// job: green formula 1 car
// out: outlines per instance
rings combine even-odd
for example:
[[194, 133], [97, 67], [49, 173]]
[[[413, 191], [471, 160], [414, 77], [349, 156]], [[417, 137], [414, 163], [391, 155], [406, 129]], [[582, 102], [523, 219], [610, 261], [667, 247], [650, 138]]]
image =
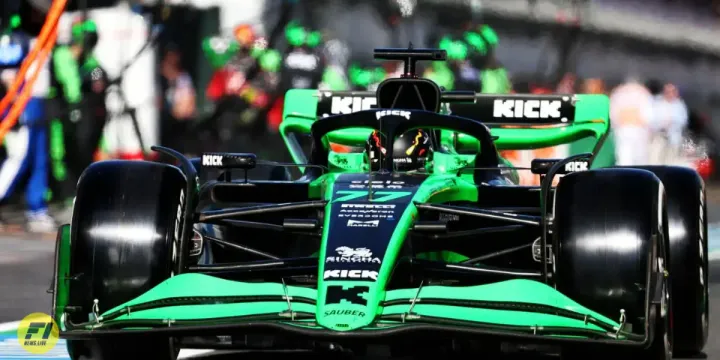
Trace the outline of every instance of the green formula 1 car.
[[[181, 347], [264, 349], [336, 350], [360, 355], [371, 345], [389, 346], [394, 356], [427, 355], [430, 349], [486, 352], [509, 348], [502, 344], [548, 344], [532, 349], [556, 352], [569, 359], [609, 353], [615, 358], [668, 359], [674, 352], [700, 352], [708, 336], [707, 230], [704, 183], [693, 170], [673, 167], [592, 168], [592, 154], [573, 155], [565, 159], [536, 159], [528, 169], [513, 168], [498, 154], [501, 149], [532, 149], [594, 137], [599, 147], [609, 130], [607, 97], [599, 95], [493, 95], [443, 91], [434, 82], [414, 76], [416, 60], [444, 61], [443, 50], [377, 49], [376, 58], [405, 61], [406, 76], [384, 81], [375, 93], [289, 91], [281, 133], [296, 163], [284, 164], [258, 160], [253, 154], [207, 153], [190, 160], [169, 148], [154, 148], [176, 159], [177, 166], [153, 162], [105, 161], [90, 165], [80, 180], [71, 224], [62, 226], [58, 234], [53, 293], [53, 313], [73, 359], [174, 359]], [[543, 179], [540, 187], [517, 186], [517, 171], [530, 171]], [[252, 168], [272, 166], [270, 178], [255, 181]], [[300, 169], [301, 177], [293, 179], [289, 170]]]

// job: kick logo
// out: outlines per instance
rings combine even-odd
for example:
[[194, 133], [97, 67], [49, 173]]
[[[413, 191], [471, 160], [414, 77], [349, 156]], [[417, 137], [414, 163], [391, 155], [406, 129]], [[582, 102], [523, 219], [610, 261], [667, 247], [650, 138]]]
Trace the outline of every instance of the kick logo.
[[377, 104], [377, 99], [374, 97], [332, 97], [331, 112], [333, 114], [348, 114], [364, 110], [368, 110]]
[[329, 257], [326, 258], [326, 263], [375, 263], [380, 264], [381, 260], [377, 257], [373, 257], [373, 254], [371, 250], [367, 248], [353, 248], [345, 246], [337, 247], [336, 251], [339, 256]]
[[326, 270], [324, 273], [324, 280], [333, 279], [366, 279], [377, 280], [378, 273], [377, 271], [363, 270]]
[[376, 119], [379, 120], [383, 117], [386, 116], [397, 116], [404, 117], [409, 120], [411, 115], [411, 111], [395, 110], [383, 110], [376, 112]]
[[588, 162], [584, 161], [575, 161], [565, 164], [565, 172], [574, 172], [587, 171], [588, 169]]
[[222, 166], [223, 164], [223, 157], [220, 155], [203, 155], [202, 158], [202, 165], [205, 166]]
[[562, 117], [560, 110], [563, 101], [557, 100], [504, 100], [498, 99], [494, 101], [493, 110], [493, 116], [496, 118], [518, 118], [541, 119], [559, 119], [563, 122], [567, 122], [567, 118]]

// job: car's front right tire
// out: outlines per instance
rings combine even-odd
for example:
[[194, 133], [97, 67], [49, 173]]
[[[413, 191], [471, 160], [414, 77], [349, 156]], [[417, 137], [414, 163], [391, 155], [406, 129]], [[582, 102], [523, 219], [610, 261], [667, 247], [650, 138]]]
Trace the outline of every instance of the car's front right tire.
[[[651, 360], [671, 359], [673, 335], [671, 324], [671, 312], [667, 311], [672, 300], [669, 275], [664, 266], [667, 262], [667, 215], [664, 185], [652, 172], [636, 169], [600, 169], [566, 175], [558, 184], [555, 195], [553, 221], [553, 279], [558, 290], [576, 302], [619, 323], [625, 322], [624, 330], [637, 335], [652, 335], [652, 342], [641, 348], [633, 348], [626, 346], [609, 346], [590, 352], [586, 346], [571, 359], [591, 357], [596, 354], [615, 359], [640, 358]], [[662, 282], [662, 304], [651, 303], [656, 296], [656, 279]]]

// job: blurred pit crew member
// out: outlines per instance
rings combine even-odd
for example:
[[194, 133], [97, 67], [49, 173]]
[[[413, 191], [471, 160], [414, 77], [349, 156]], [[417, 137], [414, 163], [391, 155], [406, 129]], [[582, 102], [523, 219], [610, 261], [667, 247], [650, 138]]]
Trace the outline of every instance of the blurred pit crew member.
[[654, 102], [653, 97], [649, 90], [642, 84], [633, 79], [628, 80], [610, 92], [610, 116], [615, 144], [615, 151], [616, 165], [623, 166], [629, 166], [648, 165], [650, 160], [649, 148], [650, 138], [649, 124], [654, 114]]
[[350, 85], [347, 72], [350, 50], [344, 42], [338, 39], [331, 39], [325, 43], [323, 53], [327, 67], [323, 73], [322, 80], [318, 87], [320, 90], [341, 91], [350, 89]]
[[447, 35], [441, 38], [438, 47], [447, 51], [448, 62], [432, 62], [425, 73], [425, 77], [434, 81], [447, 90], [465, 90], [478, 91], [484, 93], [508, 93], [512, 90], [506, 69], [501, 65], [494, 55], [494, 50], [498, 43], [497, 34], [488, 25], [483, 25], [476, 28], [469, 28], [460, 35]]
[[384, 67], [364, 67], [359, 64], [355, 63], [349, 66], [348, 73], [351, 87], [350, 90], [363, 91], [372, 91], [376, 89], [378, 84], [387, 78], [387, 72]]
[[278, 74], [282, 60], [280, 54], [276, 50], [268, 49], [265, 39], [258, 37], [250, 25], [243, 24], [236, 27], [231, 38], [216, 36], [205, 38], [202, 44], [203, 52], [213, 68], [214, 73], [208, 85], [206, 93], [209, 99], [215, 103], [215, 112], [206, 123], [219, 129], [219, 136], [221, 141], [226, 144], [232, 140], [236, 127], [246, 128], [250, 127], [253, 131], [264, 132], [266, 128], [265, 121], [254, 121], [259, 118], [259, 113], [267, 110], [269, 103], [269, 93], [277, 87], [279, 79]]
[[[24, 179], [29, 175], [25, 195], [27, 209], [26, 214], [26, 226], [28, 231], [45, 233], [56, 230], [55, 220], [49, 215], [45, 197], [48, 190], [48, 156], [47, 122], [45, 104], [50, 78], [49, 70], [44, 67], [33, 87], [30, 99], [20, 116], [17, 123], [6, 136], [4, 140], [8, 157], [0, 164], [0, 201], [6, 202]], [[15, 80], [20, 67], [35, 41], [31, 36], [18, 29], [20, 20], [17, 18], [0, 36], [0, 94], [4, 97]], [[1, 115], [3, 119], [7, 116], [9, 109]]]
[[196, 96], [192, 79], [190, 75], [183, 67], [180, 52], [172, 46], [166, 50], [161, 63], [161, 80], [164, 93], [161, 119], [162, 137], [161, 143], [165, 146], [175, 149], [191, 157], [196, 156], [196, 147], [197, 135], [191, 127], [196, 113]]
[[672, 84], [665, 84], [662, 89], [662, 92], [654, 97], [653, 113], [654, 115], [649, 124], [651, 135], [650, 155], [652, 164], [666, 165], [677, 164], [681, 155], [683, 142], [683, 136], [688, 124], [689, 115], [689, 111], [684, 101], [680, 97], [679, 92], [676, 86]]
[[320, 32], [311, 30], [295, 22], [290, 22], [285, 29], [285, 39], [287, 43], [287, 47], [282, 56], [282, 66], [280, 72], [280, 83], [273, 96], [272, 104], [268, 119], [268, 128], [276, 133], [282, 119], [282, 111], [284, 104], [284, 97], [286, 92], [291, 89], [318, 89], [323, 81], [330, 79], [325, 77], [327, 63], [323, 51], [323, 37]]
[[92, 163], [99, 148], [103, 132], [107, 119], [107, 111], [105, 98], [109, 80], [107, 74], [93, 53], [99, 39], [96, 24], [91, 20], [77, 21], [71, 27], [72, 35], [70, 44], [58, 46], [53, 51], [51, 74], [51, 110], [52, 114], [50, 143], [51, 151], [51, 166], [54, 178], [58, 181], [60, 196], [66, 203], [66, 211], [62, 214], [63, 220], [69, 220], [72, 209], [72, 202], [75, 192], [75, 187], [82, 172]]

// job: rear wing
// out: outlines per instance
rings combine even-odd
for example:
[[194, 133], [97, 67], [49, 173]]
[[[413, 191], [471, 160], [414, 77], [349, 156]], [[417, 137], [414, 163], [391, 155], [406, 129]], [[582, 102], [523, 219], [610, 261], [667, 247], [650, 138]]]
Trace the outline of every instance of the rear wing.
[[[442, 112], [481, 121], [491, 129], [492, 135], [497, 137], [495, 144], [498, 150], [518, 150], [542, 148], [571, 143], [584, 138], [592, 138], [596, 141], [595, 152], [600, 148], [610, 129], [609, 112], [609, 100], [607, 96], [583, 94], [569, 95], [538, 95], [476, 94], [475, 104], [461, 103], [444, 104]], [[319, 118], [371, 109], [377, 107], [375, 92], [361, 91], [354, 92], [346, 91], [339, 92], [295, 89], [286, 93], [281, 133], [292, 153], [294, 153], [293, 146], [288, 142], [290, 133], [309, 133], [312, 123]], [[349, 146], [362, 146], [371, 132], [366, 129], [345, 129], [329, 135], [330, 141]], [[462, 145], [472, 146], [476, 149], [476, 140], [460, 134], [455, 138]]]

